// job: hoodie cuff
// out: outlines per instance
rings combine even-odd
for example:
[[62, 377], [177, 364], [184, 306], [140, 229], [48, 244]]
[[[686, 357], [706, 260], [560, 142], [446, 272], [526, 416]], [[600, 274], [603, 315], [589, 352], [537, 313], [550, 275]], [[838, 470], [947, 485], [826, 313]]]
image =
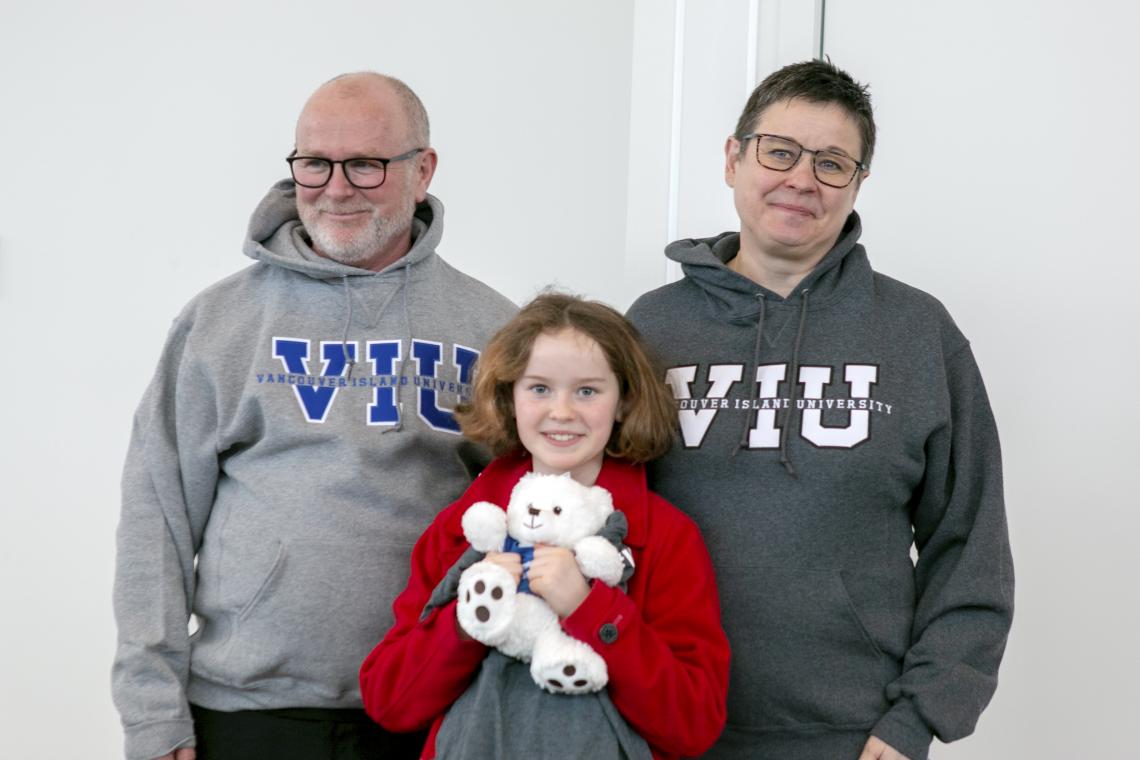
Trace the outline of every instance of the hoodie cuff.
[[196, 746], [193, 722], [192, 720], [173, 720], [152, 722], [125, 728], [125, 757], [129, 760], [151, 760], [170, 753], [177, 749]]
[[899, 699], [877, 723], [870, 733], [878, 738], [911, 760], [927, 760], [930, 746], [933, 739], [933, 733], [920, 716], [912, 701], [908, 699]]

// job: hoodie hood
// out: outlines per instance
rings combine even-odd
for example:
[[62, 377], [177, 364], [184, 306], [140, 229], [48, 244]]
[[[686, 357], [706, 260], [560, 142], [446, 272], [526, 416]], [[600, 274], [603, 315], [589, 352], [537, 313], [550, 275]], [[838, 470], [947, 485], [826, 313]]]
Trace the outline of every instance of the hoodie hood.
[[[401, 270], [403, 299], [401, 304], [404, 317], [406, 335], [409, 346], [414, 338], [409, 310], [411, 283], [411, 267], [433, 255], [442, 234], [443, 207], [438, 198], [428, 195], [425, 201], [416, 205], [412, 222], [412, 246], [406, 254], [378, 272], [347, 265], [318, 255], [313, 249], [297, 212], [295, 185], [290, 178], [274, 184], [252, 215], [243, 252], [252, 259], [301, 273], [319, 280], [339, 280], [343, 286], [345, 317], [341, 342], [347, 367], [347, 378], [351, 379], [357, 361], [351, 355], [347, 344], [349, 331], [353, 320], [353, 299], [349, 282], [350, 277], [380, 277]], [[402, 430], [402, 422], [387, 430]], [[401, 372], [407, 359], [406, 355], [401, 362]], [[396, 387], [398, 401], [402, 388]]]
[[347, 276], [371, 276], [385, 273], [415, 264], [432, 254], [441, 239], [443, 223], [443, 205], [437, 198], [429, 194], [424, 202], [417, 204], [414, 214], [412, 230], [412, 246], [408, 253], [379, 272], [346, 265], [318, 255], [313, 249], [297, 213], [295, 187], [292, 179], [284, 179], [274, 184], [252, 215], [242, 252], [252, 259], [302, 273], [317, 279], [340, 279]]
[[718, 319], [736, 324], [754, 324], [760, 316], [762, 299], [770, 307], [802, 298], [804, 293], [811, 291], [811, 305], [809, 311], [825, 307], [846, 291], [846, 285], [854, 279], [870, 279], [871, 272], [864, 248], [857, 242], [862, 232], [859, 215], [853, 211], [849, 216], [834, 246], [817, 265], [786, 298], [760, 285], [729, 268], [726, 264], [740, 252], [740, 233], [726, 232], [714, 237], [679, 240], [667, 246], [666, 256], [680, 264], [685, 275], [704, 292], [708, 306]]

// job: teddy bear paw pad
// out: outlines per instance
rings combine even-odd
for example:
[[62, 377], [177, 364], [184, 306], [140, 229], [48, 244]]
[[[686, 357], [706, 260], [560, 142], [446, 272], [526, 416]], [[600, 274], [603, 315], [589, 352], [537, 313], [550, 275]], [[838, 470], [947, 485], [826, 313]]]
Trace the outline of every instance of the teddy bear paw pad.
[[[569, 686], [578, 689], [583, 689], [589, 685], [589, 681], [584, 678], [573, 678], [577, 674], [577, 670], [574, 665], [567, 665], [562, 668], [562, 673], [569, 681]], [[559, 691], [563, 691], [567, 688], [563, 682], [555, 678], [548, 678], [547, 682], [550, 687]]]
[[462, 627], [472, 638], [489, 645], [496, 645], [509, 626], [514, 616], [515, 591], [511, 575], [504, 569], [493, 565], [480, 567], [480, 563], [468, 569], [461, 577], [457, 610], [457, 617]]
[[565, 662], [545, 667], [532, 668], [532, 674], [537, 682], [552, 693], [572, 695], [583, 694], [597, 691], [604, 687], [608, 680], [603, 667], [602, 672], [590, 672], [594, 670], [582, 664], [566, 663]]

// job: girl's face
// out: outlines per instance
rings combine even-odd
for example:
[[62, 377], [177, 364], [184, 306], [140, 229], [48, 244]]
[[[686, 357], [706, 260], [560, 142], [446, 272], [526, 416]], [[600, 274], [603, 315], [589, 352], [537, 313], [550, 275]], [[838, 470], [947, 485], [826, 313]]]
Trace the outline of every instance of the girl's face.
[[586, 485], [593, 485], [601, 468], [605, 449], [616, 421], [620, 420], [620, 397], [619, 384], [602, 351], [594, 340], [570, 327], [555, 333], [542, 333], [535, 339], [524, 374], [514, 383], [513, 396], [518, 435], [522, 444], [532, 456], [534, 472], [553, 474], [569, 472], [575, 480]]

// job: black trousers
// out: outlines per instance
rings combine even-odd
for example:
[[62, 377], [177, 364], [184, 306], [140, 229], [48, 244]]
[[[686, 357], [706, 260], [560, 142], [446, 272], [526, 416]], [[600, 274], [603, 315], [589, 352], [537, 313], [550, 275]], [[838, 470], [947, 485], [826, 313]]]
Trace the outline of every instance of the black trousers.
[[222, 712], [191, 705], [197, 743], [196, 760], [418, 760], [426, 737], [426, 731], [412, 734], [399, 734], [388, 732], [370, 719], [361, 709], [315, 709], [303, 708]]

